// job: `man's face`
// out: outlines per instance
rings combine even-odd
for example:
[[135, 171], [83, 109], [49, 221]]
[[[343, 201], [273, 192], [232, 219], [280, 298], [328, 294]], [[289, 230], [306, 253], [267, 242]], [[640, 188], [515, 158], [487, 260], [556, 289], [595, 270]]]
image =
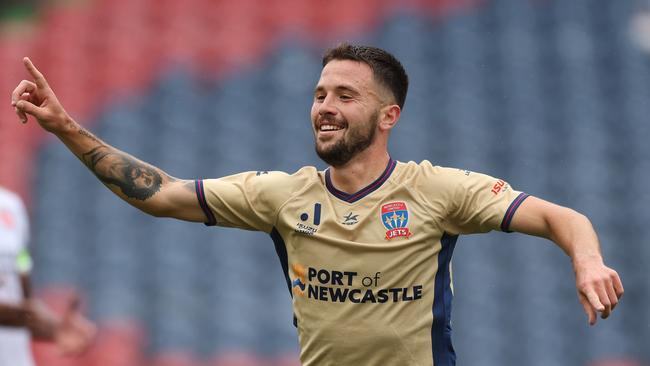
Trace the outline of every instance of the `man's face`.
[[149, 170], [143, 169], [139, 167], [130, 167], [132, 168], [126, 173], [129, 174], [128, 180], [132, 182], [136, 187], [143, 187], [148, 188], [153, 186], [155, 179], [154, 172]]
[[347, 60], [333, 60], [324, 67], [314, 93], [314, 99], [311, 112], [312, 125], [315, 137], [316, 151], [320, 158], [330, 165], [335, 167], [344, 165], [374, 142], [375, 134], [381, 105], [380, 88], [374, 80], [370, 67], [364, 63]]

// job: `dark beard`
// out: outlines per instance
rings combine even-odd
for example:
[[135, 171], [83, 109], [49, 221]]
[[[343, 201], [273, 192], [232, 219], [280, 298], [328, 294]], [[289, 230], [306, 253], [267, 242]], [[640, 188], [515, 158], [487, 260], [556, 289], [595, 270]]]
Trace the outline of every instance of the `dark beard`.
[[333, 146], [327, 150], [319, 150], [317, 142], [315, 148], [318, 156], [329, 165], [335, 167], [339, 167], [345, 165], [355, 156], [369, 147], [374, 140], [377, 126], [378, 113], [376, 113], [371, 116], [370, 130], [366, 132], [365, 136], [360, 133], [352, 133], [349, 137], [349, 143], [344, 137]]

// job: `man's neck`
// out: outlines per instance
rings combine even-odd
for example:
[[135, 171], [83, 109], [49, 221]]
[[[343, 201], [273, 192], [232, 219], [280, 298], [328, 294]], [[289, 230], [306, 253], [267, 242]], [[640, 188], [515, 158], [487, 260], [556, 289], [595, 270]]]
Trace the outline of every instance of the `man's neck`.
[[330, 176], [332, 183], [338, 190], [351, 194], [359, 191], [373, 182], [380, 177], [385, 170], [390, 160], [389, 152], [385, 151], [373, 155], [371, 151], [365, 151], [359, 154], [343, 166], [335, 167], [330, 167]]

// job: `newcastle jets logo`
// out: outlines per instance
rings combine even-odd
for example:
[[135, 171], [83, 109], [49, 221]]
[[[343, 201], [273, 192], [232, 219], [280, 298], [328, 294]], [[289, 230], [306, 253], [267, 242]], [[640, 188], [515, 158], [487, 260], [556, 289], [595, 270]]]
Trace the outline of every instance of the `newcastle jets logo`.
[[353, 214], [351, 211], [350, 213], [344, 216], [342, 224], [347, 225], [353, 225], [357, 223], [358, 223], [358, 214]]
[[381, 206], [381, 219], [384, 226], [387, 230], [385, 238], [388, 240], [399, 237], [404, 237], [409, 238], [412, 234], [407, 226], [409, 217], [408, 210], [404, 202], [392, 202]]

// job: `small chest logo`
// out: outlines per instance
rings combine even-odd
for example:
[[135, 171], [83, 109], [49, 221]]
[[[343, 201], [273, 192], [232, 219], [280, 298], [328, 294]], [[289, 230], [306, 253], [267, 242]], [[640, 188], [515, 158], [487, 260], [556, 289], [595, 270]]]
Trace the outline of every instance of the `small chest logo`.
[[358, 220], [359, 214], [355, 214], [351, 212], [350, 213], [344, 216], [342, 224], [347, 225], [353, 225], [358, 223]]
[[399, 237], [404, 237], [409, 238], [412, 234], [407, 226], [408, 224], [409, 215], [407, 207], [404, 202], [392, 202], [381, 206], [381, 219], [384, 226], [387, 230], [385, 239], [388, 240]]
[[295, 232], [298, 233], [308, 235], [314, 235], [318, 230], [318, 226], [321, 220], [321, 203], [315, 203], [313, 211], [313, 227], [309, 221], [310, 217], [310, 213], [306, 212], [301, 213], [299, 217], [302, 222], [296, 224]]

